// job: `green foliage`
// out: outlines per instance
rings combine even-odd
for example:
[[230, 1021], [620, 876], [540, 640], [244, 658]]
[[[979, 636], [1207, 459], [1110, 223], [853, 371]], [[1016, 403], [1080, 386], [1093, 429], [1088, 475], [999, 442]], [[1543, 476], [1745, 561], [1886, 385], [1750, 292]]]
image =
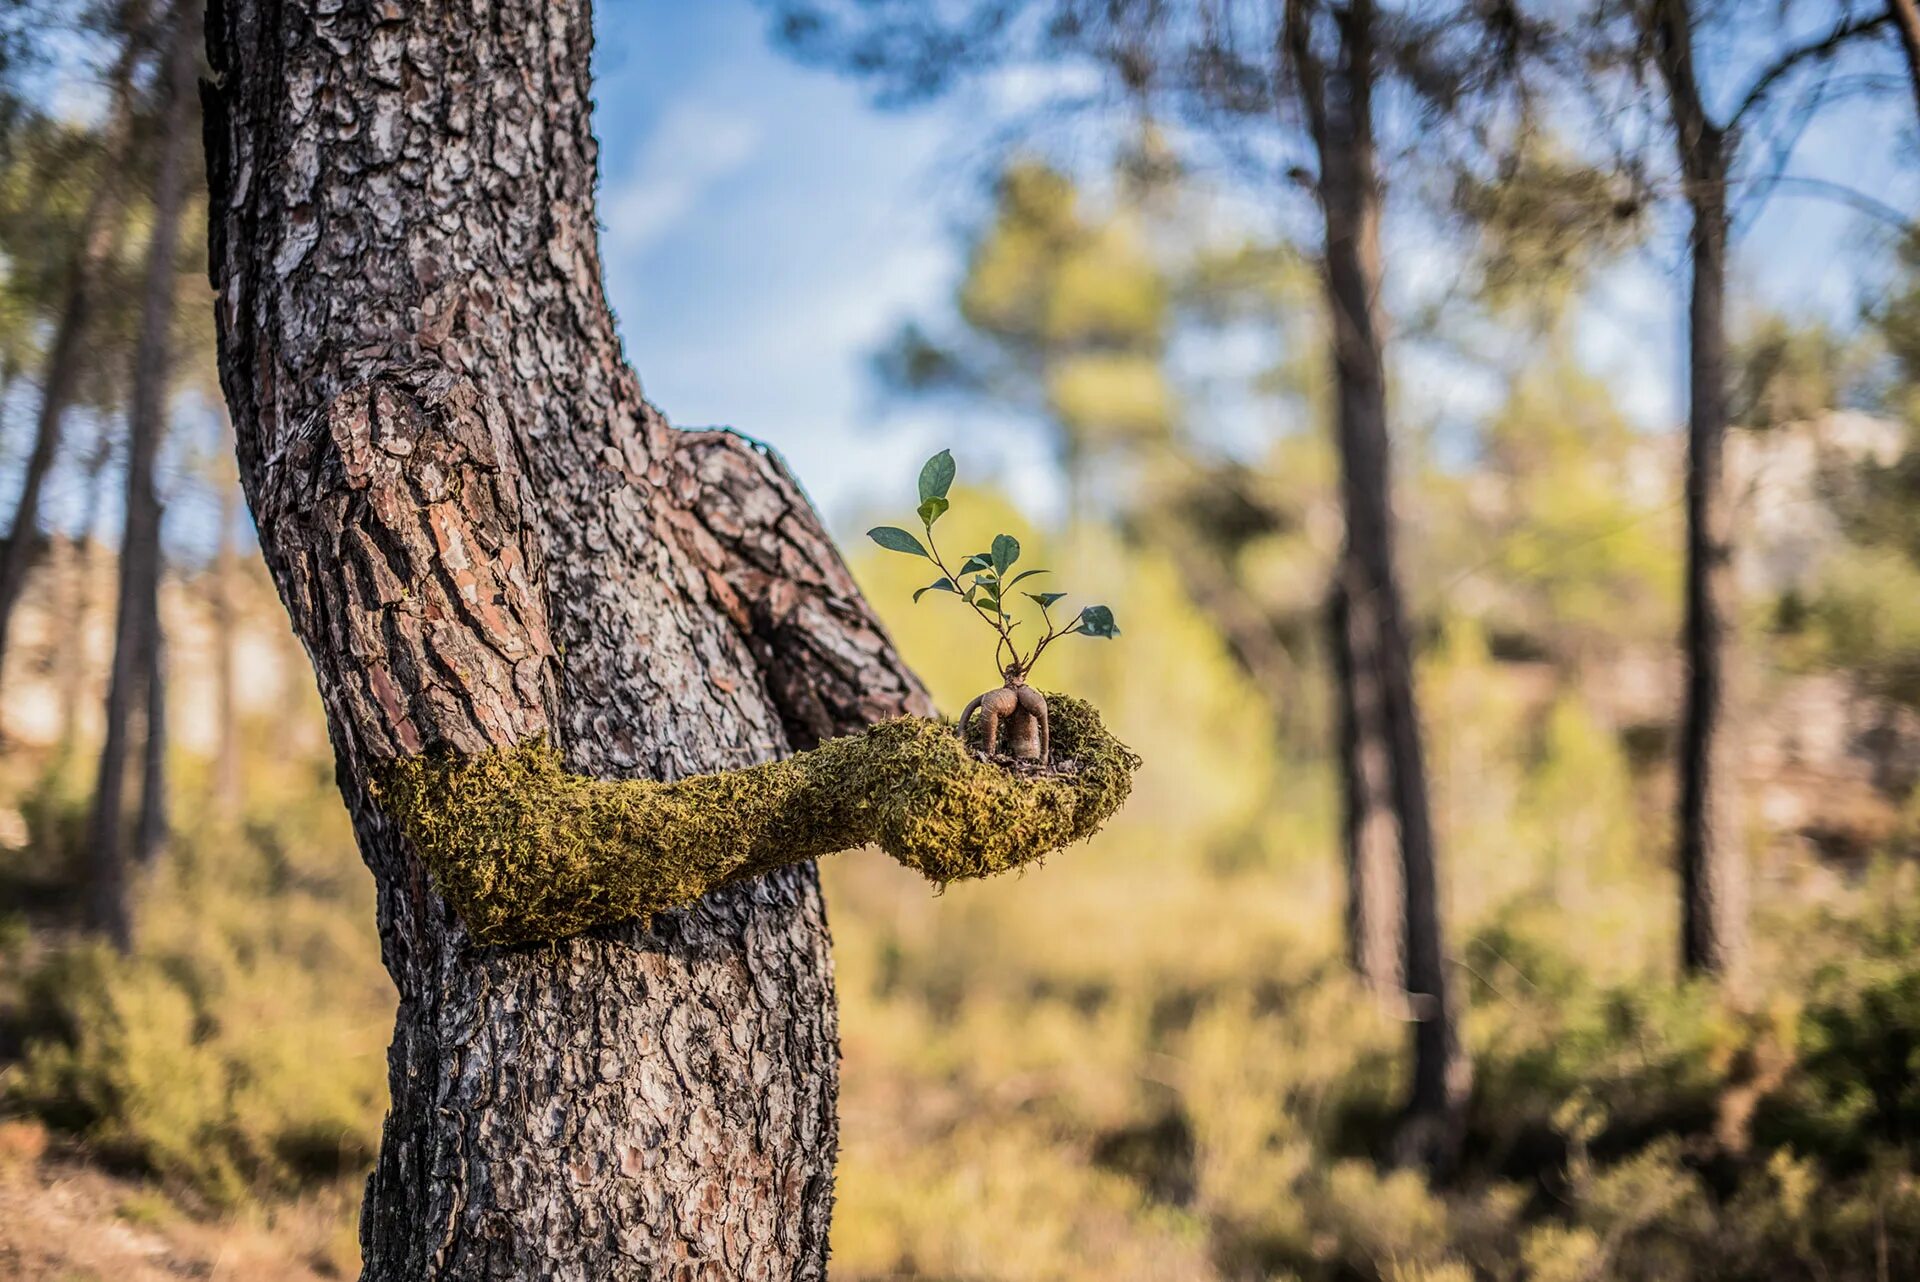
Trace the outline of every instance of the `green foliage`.
[[1780, 602], [1775, 621], [1788, 663], [1801, 668], [1851, 670], [1869, 687], [1911, 706], [1920, 706], [1920, 564], [1906, 550], [1889, 545], [1845, 547], [1829, 559], [1820, 581], [1806, 594], [1793, 593]]
[[937, 884], [1005, 872], [1090, 836], [1124, 803], [1138, 758], [1106, 732], [1089, 704], [1053, 694], [1048, 699], [1056, 759], [1073, 767], [1041, 778], [1023, 778], [973, 756], [948, 722], [900, 717], [777, 762], [667, 783], [599, 780], [570, 773], [544, 740], [472, 757], [416, 756], [389, 764], [379, 782], [379, 796], [475, 937], [484, 944], [515, 944], [562, 938], [601, 924], [683, 908], [719, 886], [872, 842]]
[[1900, 393], [1896, 398], [1914, 419], [1913, 410], [1920, 409], [1920, 400], [1915, 399], [1916, 389], [1920, 389], [1920, 230], [1908, 230], [1896, 247], [1892, 283], [1885, 298], [1878, 303], [1871, 315], [1875, 330], [1896, 363]]
[[944, 592], [958, 596], [996, 632], [995, 661], [1009, 678], [1026, 678], [1050, 643], [1071, 634], [1114, 640], [1120, 634], [1111, 609], [1103, 605], [1083, 607], [1074, 617], [1056, 625], [1049, 611], [1066, 593], [1021, 593], [1040, 608], [1040, 631], [1032, 646], [1023, 653], [1011, 635], [1022, 623], [1009, 612], [1007, 596], [1021, 581], [1050, 572], [1039, 568], [1012, 573], [1022, 553], [1018, 539], [1007, 533], [996, 533], [988, 551], [967, 556], [956, 570], [949, 570], [933, 536], [933, 525], [950, 510], [948, 495], [957, 468], [949, 450], [942, 450], [924, 465], [919, 477], [920, 515], [928, 539], [925, 545], [907, 531], [887, 525], [869, 529], [868, 537], [887, 550], [918, 556], [935, 563], [942, 577], [912, 593], [915, 604], [928, 592]]
[[[1468, 475], [1433, 479], [1433, 501], [1452, 528], [1413, 553], [1423, 570], [1414, 580], [1439, 585], [1448, 596], [1477, 598], [1484, 623], [1501, 642], [1571, 665], [1618, 654], [1627, 647], [1669, 639], [1678, 629], [1679, 579], [1677, 493], [1665, 485], [1665, 461], [1618, 411], [1603, 381], [1582, 369], [1558, 342], [1511, 380], [1506, 400], [1483, 425], [1481, 465]], [[1664, 483], [1650, 488], [1649, 473]]]
[[1586, 164], [1562, 152], [1547, 135], [1530, 129], [1496, 176], [1486, 177], [1465, 172], [1457, 178], [1452, 195], [1453, 210], [1479, 234], [1474, 256], [1481, 299], [1496, 312], [1534, 311], [1537, 321], [1550, 322], [1573, 302], [1595, 269], [1635, 246], [1646, 234], [1648, 201], [1624, 173]]
[[1736, 374], [1731, 406], [1735, 421], [1748, 428], [1765, 428], [1810, 421], [1847, 402], [1849, 390], [1863, 378], [1863, 353], [1859, 342], [1848, 343], [1822, 323], [1796, 324], [1784, 315], [1765, 314], [1743, 334], [1733, 354]]
[[22, 987], [0, 1040], [24, 1043], [24, 1059], [0, 1075], [0, 1105], [37, 1113], [119, 1164], [153, 1174], [191, 1203], [223, 1209], [357, 1179], [373, 1155], [385, 1102], [385, 1044], [394, 997], [374, 939], [372, 883], [359, 859], [326, 762], [284, 761], [267, 752], [264, 733], [251, 774], [251, 805], [237, 828], [205, 819], [179, 826], [163, 861], [146, 876], [136, 921], [136, 949], [125, 957], [88, 941], [10, 950], [0, 958], [0, 978], [17, 977]]

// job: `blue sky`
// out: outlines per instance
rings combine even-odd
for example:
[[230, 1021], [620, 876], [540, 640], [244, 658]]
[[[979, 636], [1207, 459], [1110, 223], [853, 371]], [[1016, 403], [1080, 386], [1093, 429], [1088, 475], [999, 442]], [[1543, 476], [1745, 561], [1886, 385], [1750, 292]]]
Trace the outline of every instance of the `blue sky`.
[[[603, 181], [600, 204], [609, 292], [631, 357], [651, 398], [682, 426], [730, 425], [780, 448], [841, 535], [856, 532], [867, 514], [907, 503], [919, 461], [942, 445], [954, 447], [968, 479], [998, 478], [1036, 515], [1058, 510], [1058, 486], [1045, 467], [1021, 466], [1019, 437], [944, 407], [882, 408], [868, 378], [868, 355], [905, 317], [940, 318], [962, 267], [958, 234], [981, 209], [993, 131], [1039, 80], [1017, 72], [912, 113], [876, 111], [858, 85], [794, 63], [770, 44], [767, 15], [750, 0], [599, 0], [597, 95]], [[1671, 217], [1650, 247], [1603, 279], [1583, 317], [1581, 350], [1633, 419], [1654, 430], [1672, 427], [1680, 415], [1685, 346], [1684, 237]], [[1847, 323], [1884, 260], [1864, 248], [1873, 224], [1841, 206], [1790, 188], [1777, 193], [1737, 246], [1736, 298]], [[1847, 104], [1820, 115], [1797, 145], [1792, 170], [1864, 189], [1902, 209], [1920, 208], [1912, 97], [1899, 84], [1876, 105]], [[1402, 346], [1399, 416], [1409, 429], [1473, 418], [1501, 396], [1497, 378]], [[1390, 286], [1397, 300], [1447, 287], [1458, 262], [1428, 229], [1404, 218], [1389, 223]], [[98, 80], [67, 63], [50, 88], [56, 103], [80, 116], [97, 109]], [[1723, 105], [1751, 75], [1736, 52], [1709, 73], [1709, 94]], [[1085, 171], [1102, 165], [1102, 144], [1058, 132], [1050, 140]], [[1832, 19], [1816, 3], [1795, 10], [1809, 31]], [[0, 472], [11, 483], [20, 432], [0, 452]], [[76, 498], [72, 477], [57, 477], [55, 508]], [[1303, 208], [1290, 209], [1287, 224], [1302, 227]], [[1761, 32], [1755, 40], [1778, 48], [1779, 36]]]
[[[859, 86], [790, 61], [769, 43], [766, 16], [748, 0], [604, 0], [599, 9], [598, 93], [607, 279], [629, 352], [652, 398], [680, 425], [730, 425], [779, 447], [842, 532], [871, 504], [901, 498], [921, 457], [950, 444], [985, 471], [1009, 474], [1006, 436], [981, 436], [940, 409], [880, 412], [866, 375], [868, 353], [906, 316], [939, 315], [961, 268], [956, 230], [979, 204], [984, 163], [982, 134], [1007, 86], [908, 113], [873, 110]], [[1603, 282], [1585, 321], [1582, 348], [1633, 417], [1651, 428], [1678, 418], [1684, 363], [1682, 244], [1676, 224]], [[1747, 300], [1845, 322], [1854, 313], [1873, 259], [1859, 250], [1869, 224], [1836, 204], [1783, 189], [1744, 236], [1739, 251]], [[1912, 202], [1912, 100], [1898, 93], [1876, 108], [1842, 107], [1819, 119], [1799, 143], [1793, 168]], [[1413, 379], [1445, 413], [1470, 413], [1499, 389], [1466, 371], [1415, 363]], [[1388, 243], [1405, 280], [1457, 270], [1429, 247]], [[1044, 509], [1054, 497], [1050, 484], [1029, 475], [1017, 497]], [[1728, 65], [1715, 89], [1730, 98], [1745, 69]], [[1402, 406], [1418, 420], [1426, 406]]]
[[866, 355], [905, 315], [936, 308], [960, 268], [953, 221], [979, 190], [977, 165], [966, 164], [957, 106], [903, 114], [872, 111], [857, 86], [789, 61], [768, 43], [765, 15], [745, 1], [610, 0], [599, 11], [597, 94], [603, 176], [600, 206], [608, 286], [627, 348], [649, 395], [678, 425], [728, 425], [771, 443], [787, 456], [819, 504], [844, 525], [857, 505], [897, 489], [906, 497], [935, 427], [923, 418], [878, 414], [866, 375]]

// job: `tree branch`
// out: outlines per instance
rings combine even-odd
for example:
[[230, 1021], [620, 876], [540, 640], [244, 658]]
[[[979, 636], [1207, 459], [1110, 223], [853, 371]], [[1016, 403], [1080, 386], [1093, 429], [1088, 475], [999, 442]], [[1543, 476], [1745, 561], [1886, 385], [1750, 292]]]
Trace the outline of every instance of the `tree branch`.
[[1756, 78], [1729, 120], [1729, 129], [1737, 125], [1762, 104], [1778, 83], [1807, 62], [1825, 60], [1858, 38], [1876, 33], [1890, 25], [1891, 15], [1884, 11], [1870, 18], [1852, 17], [1839, 23], [1823, 37], [1797, 46], [1783, 53]]

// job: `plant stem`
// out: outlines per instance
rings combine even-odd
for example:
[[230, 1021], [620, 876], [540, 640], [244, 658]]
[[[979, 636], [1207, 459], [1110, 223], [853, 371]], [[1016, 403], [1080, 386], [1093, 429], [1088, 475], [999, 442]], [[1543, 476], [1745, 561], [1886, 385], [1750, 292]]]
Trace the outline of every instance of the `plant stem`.
[[995, 664], [1000, 664], [1000, 652], [1003, 647], [1007, 650], [1013, 663], [1026, 670], [1031, 664], [1020, 665], [1019, 651], [1012, 643], [1003, 604], [996, 612], [997, 617], [991, 616], [975, 602], [961, 588], [959, 577], [947, 567], [939, 553], [930, 524], [925, 527], [929, 556], [963, 601], [994, 628], [998, 636], [995, 651]]

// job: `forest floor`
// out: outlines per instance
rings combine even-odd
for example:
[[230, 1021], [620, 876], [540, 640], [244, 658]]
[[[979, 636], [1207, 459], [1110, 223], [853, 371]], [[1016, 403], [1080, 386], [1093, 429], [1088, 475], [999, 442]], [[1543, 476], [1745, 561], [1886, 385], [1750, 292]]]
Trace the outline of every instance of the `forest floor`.
[[112, 1175], [71, 1147], [48, 1146], [45, 1132], [29, 1123], [0, 1123], [0, 1277], [20, 1282], [168, 1282], [178, 1278], [215, 1282], [315, 1282], [338, 1277], [354, 1257], [341, 1260], [337, 1218], [317, 1204], [298, 1206], [271, 1220], [189, 1218], [144, 1182]]

